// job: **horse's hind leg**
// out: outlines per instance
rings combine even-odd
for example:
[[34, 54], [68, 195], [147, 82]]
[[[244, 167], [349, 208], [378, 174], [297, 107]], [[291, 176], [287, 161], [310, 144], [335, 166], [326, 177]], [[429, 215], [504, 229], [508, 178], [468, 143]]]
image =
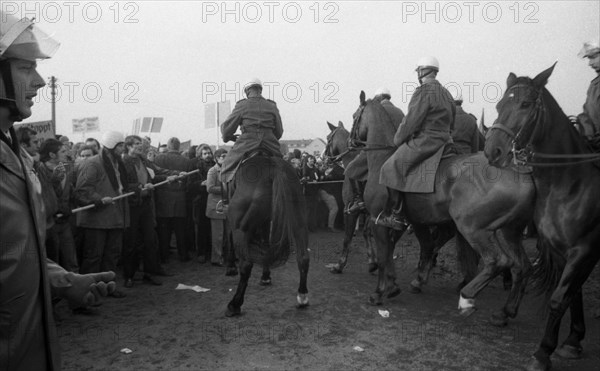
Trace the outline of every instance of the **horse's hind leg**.
[[271, 285], [272, 281], [271, 280], [271, 272], [269, 266], [265, 265], [263, 267], [262, 275], [259, 284], [262, 286], [266, 286]]
[[419, 242], [420, 250], [420, 257], [417, 270], [417, 276], [410, 284], [410, 293], [421, 293], [422, 289], [421, 288], [423, 284], [427, 283], [433, 263], [433, 256], [435, 243], [428, 226], [423, 225], [413, 224], [413, 228], [416, 236]]
[[303, 231], [297, 231], [295, 234], [295, 239], [297, 263], [300, 276], [297, 299], [297, 308], [304, 308], [309, 305], [308, 291], [307, 286], [307, 279], [309, 267], [309, 260], [310, 260], [307, 247], [308, 245], [308, 234], [306, 230]]
[[511, 266], [501, 272], [510, 271], [512, 284], [510, 290], [505, 306], [498, 312], [492, 315], [490, 320], [493, 325], [500, 326], [506, 326], [508, 319], [516, 317], [522, 299], [525, 293], [525, 289], [531, 270], [531, 265], [521, 243], [520, 230], [516, 231], [506, 230], [499, 230], [497, 234], [498, 238], [501, 243], [500, 247], [505, 249], [504, 253], [509, 256], [509, 260], [513, 262]]
[[354, 234], [354, 230], [359, 214], [355, 213], [353, 214], [345, 214], [344, 218], [345, 228], [345, 234], [343, 242], [343, 248], [337, 264], [330, 268], [330, 273], [342, 273], [346, 265], [350, 249], [350, 245]]
[[244, 297], [247, 286], [251, 273], [253, 263], [240, 259], [240, 278], [236, 292], [234, 296], [228, 305], [225, 315], [228, 317], [236, 316], [241, 314], [241, 307], [244, 301]]
[[402, 234], [395, 231], [391, 231], [387, 228], [379, 226], [372, 225], [372, 229], [377, 249], [377, 257], [378, 281], [375, 293], [371, 294], [369, 298], [369, 303], [373, 305], [381, 305], [383, 302], [382, 298], [385, 294], [389, 298], [398, 295], [401, 291], [396, 282], [396, 276], [393, 255], [395, 244]]
[[585, 326], [583, 308], [582, 292], [581, 288], [573, 298], [570, 306], [571, 322], [569, 335], [563, 344], [556, 350], [556, 354], [563, 358], [570, 359], [577, 359], [581, 357], [582, 349], [581, 342], [585, 335]]
[[363, 236], [365, 241], [365, 245], [367, 252], [368, 267], [368, 272], [371, 273], [375, 272], [377, 269], [377, 261], [376, 252], [373, 243], [373, 238], [372, 227], [373, 223], [371, 219], [367, 214], [363, 214], [364, 220], [363, 232]]

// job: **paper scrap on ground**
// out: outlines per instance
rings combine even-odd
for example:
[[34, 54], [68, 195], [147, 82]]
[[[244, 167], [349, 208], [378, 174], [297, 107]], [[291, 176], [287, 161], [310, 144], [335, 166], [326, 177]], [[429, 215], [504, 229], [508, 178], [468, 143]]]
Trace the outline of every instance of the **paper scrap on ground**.
[[353, 347], [354, 350], [359, 352], [363, 352], [364, 350], [363, 348], [359, 346], [357, 346]]
[[390, 314], [389, 311], [385, 310], [378, 310], [379, 314], [384, 318], [389, 318]]
[[205, 292], [210, 291], [210, 289], [201, 287], [202, 286], [194, 285], [196, 286], [191, 286], [179, 283], [177, 287], [174, 289], [179, 290], [186, 290], [186, 289], [201, 293], [201, 292]]
[[336, 266], [336, 263], [328, 263], [330, 264], [326, 264], [325, 267], [329, 269], [330, 269]]
[[120, 350], [121, 353], [128, 354], [132, 353], [132, 350], [128, 348], [124, 348]]

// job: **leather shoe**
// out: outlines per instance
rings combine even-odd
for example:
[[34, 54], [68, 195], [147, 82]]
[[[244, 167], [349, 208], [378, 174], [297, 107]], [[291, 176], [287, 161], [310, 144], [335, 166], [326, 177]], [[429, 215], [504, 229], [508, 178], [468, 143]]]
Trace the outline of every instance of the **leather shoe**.
[[133, 286], [133, 280], [131, 278], [127, 278], [124, 283], [124, 287], [128, 288], [132, 288]]
[[144, 275], [143, 278], [143, 282], [156, 286], [161, 286], [162, 284], [162, 282], [153, 277], [149, 275]]

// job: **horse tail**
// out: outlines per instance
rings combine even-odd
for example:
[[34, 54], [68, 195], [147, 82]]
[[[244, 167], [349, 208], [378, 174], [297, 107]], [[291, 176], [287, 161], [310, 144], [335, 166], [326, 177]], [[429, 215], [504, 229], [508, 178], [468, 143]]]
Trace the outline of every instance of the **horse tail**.
[[566, 264], [566, 259], [562, 251], [548, 242], [541, 238], [539, 238], [536, 245], [539, 253], [537, 258], [533, 265], [533, 273], [532, 277], [534, 293], [538, 295], [545, 295], [545, 305], [549, 302], [552, 293], [558, 284]]
[[[307, 249], [308, 245], [308, 236], [307, 213], [301, 186], [295, 170], [281, 159], [273, 159], [273, 165], [272, 202], [271, 225], [270, 238], [271, 250], [276, 261], [273, 263], [284, 263], [289, 256], [290, 246], [292, 242], [300, 249]], [[285, 255], [285, 261], [281, 260]], [[281, 255], [279, 259], [276, 258]]]

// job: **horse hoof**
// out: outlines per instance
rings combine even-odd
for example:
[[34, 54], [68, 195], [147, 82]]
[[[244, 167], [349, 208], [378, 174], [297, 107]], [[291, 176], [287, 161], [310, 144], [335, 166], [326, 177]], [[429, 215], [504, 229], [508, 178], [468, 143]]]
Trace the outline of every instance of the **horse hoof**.
[[468, 308], [460, 309], [460, 315], [463, 317], [468, 317], [473, 314], [476, 310], [476, 308], [475, 307], [472, 307]]
[[241, 314], [241, 307], [237, 307], [237, 308], [230, 306], [228, 306], [226, 311], [225, 314], [226, 317], [232, 317], [237, 316]]
[[420, 294], [422, 292], [421, 285], [421, 281], [417, 280], [419, 279], [414, 279], [410, 284], [410, 293], [416, 294]]
[[374, 273], [378, 268], [376, 263], [369, 263], [368, 268], [368, 273]]
[[259, 285], [263, 286], [267, 286], [271, 285], [271, 279], [261, 279], [259, 283]]
[[392, 298], [400, 294], [401, 293], [401, 289], [399, 287], [395, 287], [388, 292], [387, 297], [388, 298]]
[[381, 295], [377, 294], [371, 294], [369, 298], [369, 303], [370, 305], [379, 306], [383, 304], [383, 302], [381, 298]]
[[305, 308], [309, 305], [309, 301], [308, 294], [298, 294], [297, 297], [297, 308], [300, 309]]
[[581, 347], [577, 347], [565, 344], [564, 344], [556, 350], [555, 353], [562, 358], [567, 359], [580, 359], [582, 354], [582, 349]]
[[527, 366], [527, 371], [547, 371], [551, 369], [551, 361], [547, 358], [546, 362], [542, 362], [539, 360], [534, 356], [531, 360]]
[[334, 274], [339, 274], [343, 273], [343, 269], [341, 268], [339, 264], [335, 264], [330, 268], [330, 272]]
[[494, 313], [490, 318], [490, 324], [497, 327], [505, 327], [508, 323], [508, 319], [506, 315], [502, 312], [503, 313]]

